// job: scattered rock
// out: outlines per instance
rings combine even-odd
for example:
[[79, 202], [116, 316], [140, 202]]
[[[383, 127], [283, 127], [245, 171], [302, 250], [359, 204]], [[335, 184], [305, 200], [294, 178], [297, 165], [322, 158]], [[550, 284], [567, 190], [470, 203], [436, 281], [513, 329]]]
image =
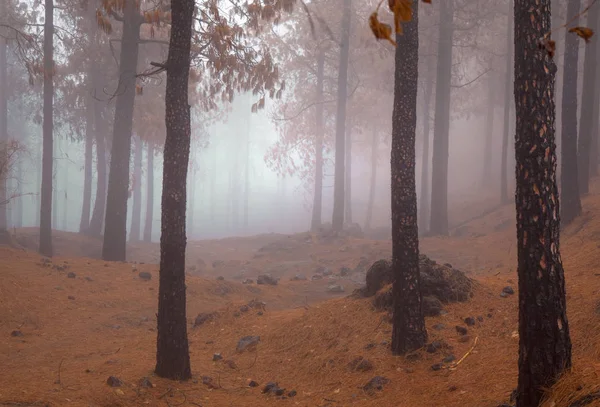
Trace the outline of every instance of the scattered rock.
[[500, 297], [505, 298], [509, 296], [509, 295], [504, 292], [501, 292], [500, 295]]
[[232, 360], [225, 360], [224, 363], [227, 366], [231, 369], [236, 369], [237, 367], [236, 363]]
[[445, 325], [441, 323], [434, 324], [432, 328], [439, 331], [439, 330], [443, 330], [447, 328], [446, 327]]
[[411, 352], [413, 353], [408, 353], [405, 357], [406, 360], [411, 362], [420, 360], [421, 358], [421, 354], [417, 352]]
[[467, 335], [468, 331], [467, 328], [460, 326], [457, 325], [455, 328], [458, 334], [463, 335]]
[[109, 376], [106, 382], [110, 387], [118, 387], [122, 386], [123, 382], [118, 378], [114, 376]]
[[514, 289], [510, 286], [507, 286], [503, 288], [502, 293], [508, 294], [509, 295], [513, 295], [515, 293]]
[[255, 348], [260, 341], [260, 336], [246, 336], [241, 338], [238, 342], [236, 349], [237, 352], [242, 352], [246, 350], [251, 350]]
[[390, 381], [389, 379], [383, 376], [374, 376], [368, 383], [363, 386], [363, 390], [369, 394], [372, 394], [375, 390], [379, 390], [379, 391], [383, 390], [384, 385], [388, 384]]
[[480, 322], [483, 322], [484, 320], [483, 316], [477, 316], [477, 320]]
[[212, 313], [202, 313], [198, 314], [194, 321], [194, 327], [197, 327], [202, 325], [207, 322], [212, 321], [216, 318], [218, 314], [214, 312]]
[[475, 324], [475, 318], [471, 317], [468, 317], [464, 319], [465, 324], [468, 326], [474, 326]]
[[327, 287], [327, 292], [334, 293], [340, 293], [344, 292], [344, 287], [340, 285], [334, 284], [332, 284]]
[[138, 382], [139, 387], [146, 388], [150, 388], [154, 387], [148, 377], [142, 377], [144, 378], [140, 379], [139, 384]]
[[202, 376], [202, 383], [212, 389], [217, 389], [219, 385], [215, 385], [213, 381], [212, 377], [206, 376]]
[[76, 274], [73, 272], [69, 272], [67, 275], [68, 278], [74, 278], [72, 279], [76, 278]]
[[24, 336], [22, 332], [19, 330], [13, 330], [11, 333], [11, 337], [22, 337]]
[[455, 356], [451, 354], [451, 355], [445, 357], [442, 361], [444, 363], [451, 363], [456, 360]]
[[349, 275], [352, 271], [349, 267], [343, 266], [340, 270], [340, 274], [341, 276], [345, 276]]
[[468, 335], [465, 335], [461, 336], [457, 339], [459, 343], [460, 342], [463, 343], [471, 341], [470, 340], [470, 336]]
[[216, 279], [216, 280], [221, 281], [225, 280], [226, 279], [222, 276], [218, 276]]
[[254, 280], [252, 279], [246, 279], [242, 281], [242, 284], [254, 284]]
[[376, 344], [374, 343], [370, 343], [366, 345], [365, 345], [364, 349], [367, 350], [368, 350], [372, 349], [376, 347]]
[[291, 281], [303, 281], [307, 280], [307, 277], [301, 274], [296, 274], [295, 276], [291, 278]]
[[250, 308], [246, 305], [244, 305], [240, 307], [239, 311], [243, 313], [248, 312]]
[[264, 394], [272, 392], [277, 389], [279, 388], [277, 383], [275, 382], [268, 382], [264, 387], [262, 390], [263, 395]]
[[422, 307], [424, 316], [429, 317], [439, 316], [443, 308], [443, 306], [440, 300], [433, 296], [426, 296], [422, 298]]
[[213, 356], [212, 360], [214, 361], [218, 361], [223, 359], [222, 355], [219, 353], [214, 353]]
[[85, 280], [89, 282], [93, 282], [94, 281], [91, 277], [87, 276], [86, 275]]
[[441, 370], [443, 365], [440, 363], [436, 363], [431, 366], [431, 368], [433, 371], [437, 371]]
[[445, 345], [440, 341], [434, 341], [432, 342], [426, 346], [426, 351], [429, 353], [435, 353], [443, 347]]
[[373, 364], [369, 360], [365, 359], [361, 356], [354, 359], [350, 362], [349, 361], [348, 367], [350, 370], [355, 371], [365, 372], [373, 369]]
[[145, 281], [147, 281], [151, 280], [152, 276], [150, 272], [144, 271], [143, 271], [138, 274], [139, 278]]
[[458, 387], [454, 385], [450, 385], [452, 386], [449, 386], [448, 390], [449, 392], [453, 392], [457, 390], [458, 388]]
[[253, 309], [267, 310], [266, 309], [266, 305], [267, 305], [265, 302], [256, 300], [257, 299], [253, 299], [246, 305], [249, 307]]
[[69, 299], [67, 300], [75, 300], [75, 297], [71, 295], [70, 294], [67, 298]]
[[270, 275], [264, 274], [263, 275], [259, 275], [257, 279], [257, 284], [262, 285], [276, 285], [278, 284], [278, 280]]
[[224, 265], [225, 264], [224, 261], [220, 260], [216, 260], [212, 262], [212, 267], [216, 269]]
[[291, 398], [296, 396], [297, 395], [297, 391], [295, 390], [293, 390], [288, 393], [288, 397], [290, 397]]
[[248, 384], [249, 387], [258, 387], [259, 385], [259, 383], [253, 380], [251, 380]]
[[391, 262], [387, 260], [383, 259], [373, 263], [367, 272], [366, 277], [366, 287], [364, 288], [363, 295], [369, 297], [374, 295], [384, 286], [391, 283], [393, 281], [392, 277]]
[[323, 276], [319, 274], [316, 274], [311, 277], [311, 279], [312, 281], [319, 280], [323, 279]]

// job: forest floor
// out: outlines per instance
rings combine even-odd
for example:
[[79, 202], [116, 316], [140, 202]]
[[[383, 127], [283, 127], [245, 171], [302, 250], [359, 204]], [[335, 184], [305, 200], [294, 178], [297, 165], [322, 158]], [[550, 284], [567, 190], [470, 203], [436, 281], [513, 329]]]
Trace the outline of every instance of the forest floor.
[[[275, 406], [379, 406], [494, 407], [508, 402], [516, 383], [518, 351], [518, 295], [499, 296], [507, 284], [517, 290], [514, 205], [508, 205], [455, 229], [449, 238], [422, 238], [420, 251], [440, 263], [450, 263], [477, 281], [474, 296], [468, 302], [445, 305], [446, 314], [426, 320], [430, 341], [443, 340], [450, 346], [434, 354], [421, 350], [416, 360], [391, 355], [388, 344], [392, 331], [384, 312], [374, 311], [370, 300], [347, 297], [364, 282], [364, 273], [350, 272], [345, 278], [338, 274], [342, 267], [354, 268], [391, 255], [391, 242], [351, 238], [317, 242], [309, 234], [271, 235], [189, 243], [187, 287], [189, 338], [193, 379], [183, 384], [154, 377], [159, 250], [157, 244], [133, 244], [128, 263], [95, 261], [100, 249], [100, 241], [65, 232], [54, 232], [57, 256], [47, 261], [32, 251], [0, 247], [0, 406]], [[567, 281], [568, 313], [573, 343], [574, 369], [552, 391], [547, 407], [600, 406], [600, 402], [572, 404], [583, 396], [600, 391], [600, 184], [584, 202], [585, 213], [563, 232], [561, 246]], [[35, 247], [37, 230], [16, 230], [16, 240], [27, 249]], [[297, 395], [283, 398], [260, 392], [270, 380]], [[250, 335], [261, 336], [255, 349], [239, 353], [235, 351], [239, 338]], [[281, 279], [277, 285], [242, 284], [243, 279], [253, 279], [265, 272]], [[367, 392], [362, 387], [376, 375], [390, 379], [381, 391]], [[450, 353], [463, 360], [454, 368], [431, 369]], [[468, 328], [467, 340], [456, 333], [455, 325], [465, 326], [465, 317], [484, 317]], [[372, 362], [372, 370], [362, 372], [347, 366], [359, 356]], [[197, 314], [216, 312], [219, 316], [194, 328]], [[333, 274], [319, 280], [310, 279], [318, 267], [329, 268]], [[252, 300], [264, 301], [266, 310], [240, 308]], [[111, 387], [106, 383], [110, 375], [123, 381], [122, 387]], [[327, 292], [331, 283], [343, 285], [344, 293]], [[290, 281], [297, 273], [309, 278], [304, 281]], [[139, 272], [150, 272], [150, 281], [140, 278]], [[151, 386], [144, 387], [139, 381], [147, 376]], [[259, 387], [248, 387], [249, 380], [257, 381]], [[224, 358], [213, 362], [215, 352]]]

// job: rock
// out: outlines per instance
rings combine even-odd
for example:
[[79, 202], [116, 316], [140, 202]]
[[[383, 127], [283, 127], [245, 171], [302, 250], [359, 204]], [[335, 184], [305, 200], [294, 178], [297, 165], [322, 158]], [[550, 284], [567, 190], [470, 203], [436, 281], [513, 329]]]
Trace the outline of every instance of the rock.
[[242, 281], [242, 284], [254, 284], [254, 280], [250, 279], [246, 279]]
[[291, 398], [296, 396], [297, 395], [297, 391], [295, 390], [293, 390], [288, 393], [288, 397], [290, 397]]
[[458, 388], [458, 387], [454, 385], [450, 385], [452, 386], [449, 386], [448, 390], [449, 392], [453, 392], [457, 390]]
[[363, 390], [371, 395], [375, 390], [379, 390], [379, 391], [383, 390], [384, 385], [388, 384], [390, 381], [389, 379], [383, 376], [374, 376], [368, 383], [363, 386]]
[[202, 384], [206, 385], [207, 386], [211, 389], [217, 389], [218, 387], [218, 385], [214, 385], [212, 377], [206, 376], [202, 376]]
[[68, 278], [74, 278], [72, 279], [76, 278], [76, 274], [73, 272], [69, 272], [67, 275]]
[[422, 307], [424, 316], [429, 317], [439, 316], [442, 310], [443, 310], [443, 306], [440, 300], [433, 296], [426, 296], [422, 298]]
[[364, 349], [367, 350], [368, 350], [372, 349], [376, 347], [376, 344], [374, 343], [370, 343], [366, 345], [365, 345]]
[[323, 279], [323, 276], [319, 274], [316, 274], [311, 277], [311, 279], [312, 281], [319, 280]]
[[243, 313], [248, 312], [250, 308], [246, 305], [242, 305], [244, 306], [241, 306], [239, 310]]
[[256, 309], [265, 310], [267, 305], [265, 302], [256, 300], [257, 299], [253, 299], [247, 304], [249, 308]]
[[212, 267], [216, 269], [217, 268], [221, 267], [225, 264], [224, 261], [220, 260], [216, 260], [212, 262]]
[[434, 341], [432, 342], [426, 346], [426, 351], [429, 353], [435, 353], [440, 349], [443, 347], [443, 343], [440, 341]]
[[214, 312], [212, 313], [202, 313], [198, 314], [194, 321], [194, 327], [197, 327], [202, 325], [207, 322], [212, 321], [216, 318], [218, 314]]
[[291, 281], [303, 281], [307, 280], [307, 277], [301, 274], [296, 274], [295, 276], [291, 278]]
[[373, 364], [369, 360], [365, 359], [361, 356], [354, 359], [350, 362], [349, 361], [348, 367], [350, 370], [355, 371], [365, 372], [373, 369]]
[[144, 271], [143, 271], [138, 274], [138, 275], [140, 279], [147, 281], [151, 280], [152, 276], [151, 273]]
[[344, 292], [344, 287], [340, 285], [334, 284], [332, 284], [327, 287], [327, 292], [332, 293], [340, 293]]
[[110, 387], [118, 387], [122, 386], [123, 382], [118, 378], [114, 376], [109, 376], [106, 382]]
[[258, 387], [259, 385], [259, 383], [253, 380], [251, 380], [248, 384], [249, 387]]
[[225, 280], [224, 276], [218, 276], [216, 279], [216, 280], [221, 281]]
[[484, 320], [483, 316], [477, 316], [477, 321], [481, 322], [485, 321]]
[[464, 336], [460, 336], [457, 340], [458, 340], [458, 342], [462, 343], [469, 342], [470, 340], [470, 336], [468, 335], [462, 335]]
[[87, 276], [86, 275], [85, 280], [89, 282], [93, 282], [94, 281], [91, 277]]
[[359, 262], [356, 267], [355, 266], [354, 272], [358, 273], [361, 272], [365, 272], [369, 266], [369, 260], [365, 257], [361, 257], [360, 261]]
[[236, 363], [232, 360], [225, 360], [224, 363], [227, 366], [231, 369], [236, 369], [237, 367]]
[[467, 335], [468, 331], [467, 328], [460, 326], [457, 325], [455, 328], [458, 334], [463, 335]]
[[392, 277], [391, 262], [384, 260], [379, 260], [373, 263], [367, 272], [366, 277], [366, 286], [363, 293], [364, 296], [369, 297], [374, 295], [384, 286], [391, 283], [393, 281]]
[[246, 350], [251, 350], [257, 346], [257, 345], [260, 341], [260, 336], [246, 336], [241, 338], [238, 342], [236, 349], [237, 352], [242, 352]]
[[259, 275], [257, 279], [257, 284], [262, 285], [276, 285], [278, 284], [278, 280], [270, 275], [264, 274], [263, 275]]
[[510, 286], [507, 286], [503, 288], [502, 293], [508, 294], [509, 295], [513, 295], [515, 293], [514, 289]]
[[465, 324], [468, 326], [474, 326], [475, 324], [475, 318], [471, 317], [468, 317], [464, 319]]
[[445, 325], [441, 323], [434, 324], [432, 328], [439, 331], [439, 330], [443, 330], [447, 328], [446, 327]]
[[345, 276], [349, 275], [352, 271], [349, 267], [343, 266], [340, 270], [340, 274], [341, 276]]
[[212, 360], [214, 361], [218, 361], [223, 359], [222, 355], [219, 353], [214, 353], [213, 356]]
[[264, 394], [272, 392], [279, 388], [277, 383], [275, 382], [268, 382], [264, 387], [262, 390], [263, 395]]
[[148, 377], [142, 377], [144, 378], [140, 379], [139, 384], [138, 382], [139, 387], [146, 388], [150, 388], [154, 387]]
[[276, 396], [281, 396], [285, 393], [285, 389], [279, 388], [278, 388], [273, 391]]
[[406, 360], [412, 362], [417, 361], [421, 359], [421, 354], [417, 352], [411, 352], [413, 353], [408, 353], [405, 357]]
[[11, 333], [11, 337], [22, 337], [24, 336], [22, 332], [19, 330], [13, 330]]
[[71, 295], [70, 294], [67, 298], [69, 299], [67, 300], [75, 300], [75, 297]]
[[500, 297], [505, 298], [509, 296], [509, 295], [504, 292], [501, 292], [500, 295]]
[[441, 370], [443, 365], [440, 363], [436, 363], [431, 366], [431, 368], [433, 371], [437, 371]]
[[446, 357], [441, 361], [444, 363], [450, 363], [454, 361], [456, 360], [454, 359], [456, 359], [454, 355], [450, 355]]

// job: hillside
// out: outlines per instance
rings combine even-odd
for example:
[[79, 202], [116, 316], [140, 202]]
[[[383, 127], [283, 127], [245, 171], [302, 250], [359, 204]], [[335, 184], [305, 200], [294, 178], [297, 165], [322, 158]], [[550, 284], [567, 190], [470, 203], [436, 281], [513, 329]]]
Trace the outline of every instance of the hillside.
[[[49, 261], [32, 252], [5, 248], [0, 250], [3, 265], [0, 292], [0, 405], [97, 406], [384, 406], [495, 407], [508, 401], [517, 381], [517, 295], [499, 296], [505, 286], [517, 288], [514, 209], [508, 206], [454, 229], [450, 238], [423, 238], [421, 251], [441, 263], [449, 263], [479, 281], [474, 296], [469, 302], [447, 305], [443, 316], [426, 319], [431, 341], [442, 341], [444, 346], [433, 354], [423, 350], [408, 358], [391, 356], [388, 346], [391, 329], [384, 312], [374, 311], [370, 300], [346, 297], [361, 284], [364, 266], [391, 254], [390, 242], [353, 239], [317, 243], [307, 234], [290, 236], [274, 235], [190, 243], [188, 259], [188, 310], [190, 349], [194, 379], [187, 383], [170, 382], [152, 376], [155, 357], [155, 319], [158, 276], [157, 245], [136, 244], [131, 251], [131, 263], [109, 263], [79, 256], [92, 256], [100, 244], [73, 234], [57, 232], [59, 256]], [[573, 342], [574, 370], [555, 389], [547, 406], [574, 407], [573, 401], [600, 389], [600, 295], [600, 196], [596, 192], [584, 200], [585, 213], [562, 234], [562, 255], [567, 275], [568, 309]], [[281, 279], [276, 286], [241, 283], [266, 271]], [[237, 340], [248, 335], [261, 337], [256, 349], [236, 353]], [[292, 397], [260, 394], [269, 381], [297, 394]], [[30, 249], [37, 230], [17, 230], [17, 241]], [[390, 380], [381, 390], [365, 391], [362, 387], [376, 375]], [[460, 363], [451, 370], [445, 362], [438, 371], [431, 368], [452, 353]], [[195, 328], [193, 323], [198, 314], [218, 312], [216, 317]], [[359, 356], [370, 361], [370, 370], [347, 366]], [[316, 280], [311, 279], [318, 267], [331, 269], [332, 275]], [[124, 382], [120, 388], [106, 385], [107, 377], [116, 376]], [[344, 293], [327, 292], [331, 283], [343, 285]], [[265, 309], [242, 306], [254, 300], [266, 303]], [[468, 328], [467, 340], [455, 330], [456, 325]], [[307, 281], [289, 281], [295, 274], [303, 274]], [[338, 275], [342, 266], [354, 270], [343, 277]], [[153, 387], [139, 386], [143, 377], [148, 377]], [[475, 326], [465, 326], [464, 318], [475, 317]], [[153, 275], [148, 282], [139, 277], [140, 271]], [[223, 360], [213, 361], [214, 353], [221, 353]], [[260, 386], [247, 386], [252, 379]], [[594, 400], [586, 406], [599, 406]]]

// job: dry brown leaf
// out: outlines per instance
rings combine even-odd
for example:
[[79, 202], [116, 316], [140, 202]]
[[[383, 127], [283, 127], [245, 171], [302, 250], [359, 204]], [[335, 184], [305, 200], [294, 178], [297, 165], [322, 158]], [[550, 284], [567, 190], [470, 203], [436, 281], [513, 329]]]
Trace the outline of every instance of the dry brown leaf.
[[395, 46], [396, 43], [391, 37], [392, 30], [390, 25], [379, 22], [377, 16], [377, 12], [373, 12], [369, 18], [369, 25], [373, 33], [377, 39], [386, 39]]
[[589, 42], [590, 38], [593, 36], [594, 32], [593, 30], [587, 27], [578, 26], [570, 29], [569, 30], [570, 33], [575, 33], [586, 41], [586, 43]]

